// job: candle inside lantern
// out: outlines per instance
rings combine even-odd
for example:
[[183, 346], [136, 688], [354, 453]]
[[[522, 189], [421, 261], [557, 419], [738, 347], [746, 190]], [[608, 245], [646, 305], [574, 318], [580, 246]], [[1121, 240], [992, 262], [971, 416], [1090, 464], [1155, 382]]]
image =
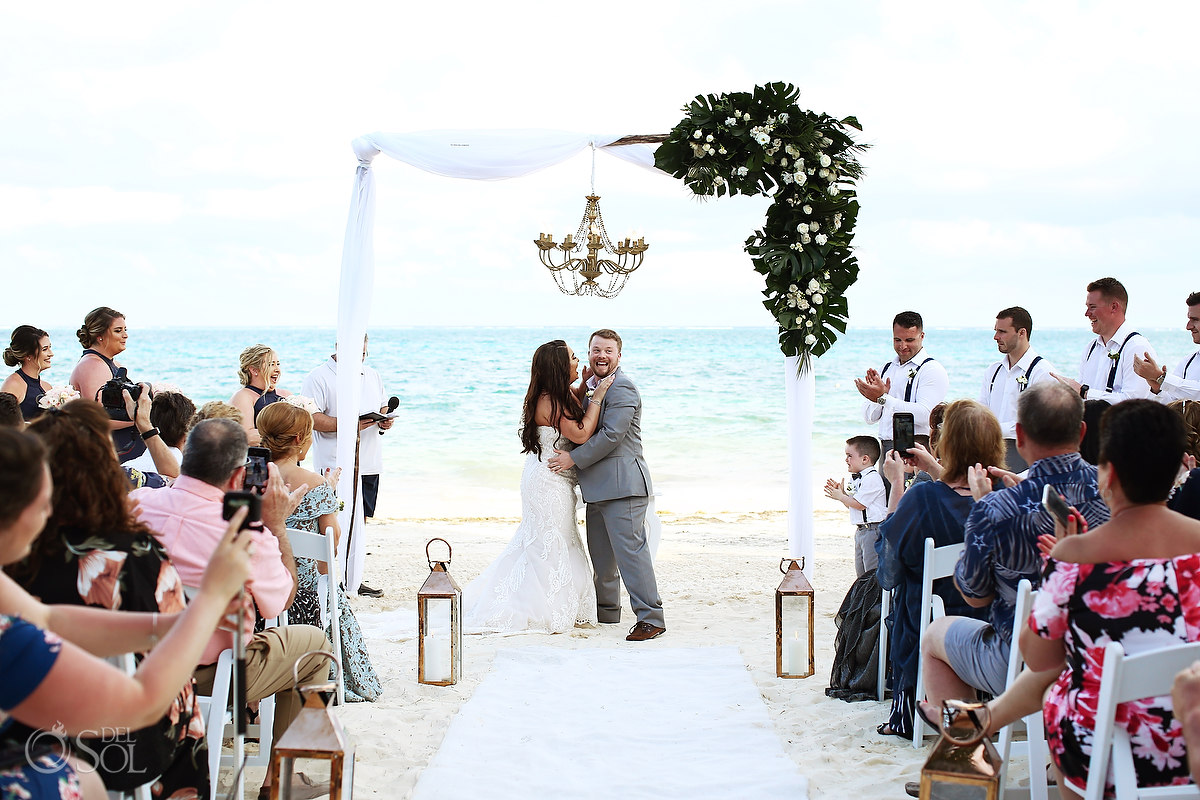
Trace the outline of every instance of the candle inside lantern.
[[432, 598], [426, 601], [426, 617], [428, 624], [424, 639], [424, 676], [426, 681], [449, 681], [451, 677], [451, 647], [450, 643], [451, 625], [450, 617], [451, 611], [451, 603], [450, 599]]
[[792, 630], [793, 637], [786, 641], [783, 656], [783, 672], [791, 674], [807, 671], [807, 642], [800, 639], [800, 630]]

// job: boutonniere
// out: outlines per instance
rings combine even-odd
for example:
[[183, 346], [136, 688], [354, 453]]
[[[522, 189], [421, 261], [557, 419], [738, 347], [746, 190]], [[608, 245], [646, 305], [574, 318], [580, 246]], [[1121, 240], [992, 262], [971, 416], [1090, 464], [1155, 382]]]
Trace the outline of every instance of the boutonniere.
[[1019, 390], [1022, 391], [1026, 388], [1029, 382], [1028, 378], [1023, 375], [1016, 378], [1016, 382], [1019, 386]]
[[843, 492], [848, 496], [854, 496], [857, 490], [857, 486], [853, 483], [849, 483], [844, 486]]
[[588, 389], [586, 392], [586, 396], [589, 400], [593, 397], [595, 390], [593, 389]]
[[913, 368], [908, 371], [908, 378], [913, 381], [917, 375], [917, 369]]
[[1109, 351], [1108, 356], [1111, 360], [1115, 362], [1119, 360], [1120, 356], [1120, 351]]

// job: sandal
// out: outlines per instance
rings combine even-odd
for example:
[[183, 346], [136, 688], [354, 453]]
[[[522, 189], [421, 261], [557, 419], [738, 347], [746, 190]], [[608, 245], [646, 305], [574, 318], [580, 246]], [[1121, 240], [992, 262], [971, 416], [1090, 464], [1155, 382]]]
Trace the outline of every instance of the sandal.
[[888, 723], [884, 723], [877, 726], [876, 730], [880, 735], [889, 736], [894, 736], [906, 740], [910, 739], [911, 735], [899, 731], [895, 729]]
[[[933, 716], [928, 716], [923, 707], [929, 701], [919, 701], [914, 704], [914, 710], [918, 717], [928, 725], [937, 731], [941, 731], [941, 725], [940, 714]], [[932, 709], [932, 704], [929, 704]]]

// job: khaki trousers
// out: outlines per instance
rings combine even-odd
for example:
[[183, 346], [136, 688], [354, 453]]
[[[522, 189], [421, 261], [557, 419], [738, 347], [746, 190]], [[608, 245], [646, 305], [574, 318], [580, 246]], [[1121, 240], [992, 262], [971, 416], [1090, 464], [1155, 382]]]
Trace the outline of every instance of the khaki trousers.
[[[273, 742], [277, 742], [299, 713], [301, 702], [299, 695], [294, 691], [293, 666], [298, 658], [306, 652], [314, 650], [331, 651], [330, 646], [323, 632], [317, 627], [306, 625], [289, 625], [268, 629], [254, 635], [246, 647], [247, 701], [256, 701], [273, 694], [276, 702], [273, 730]], [[299, 679], [301, 685], [313, 682], [328, 675], [330, 667], [327, 658], [310, 657], [300, 664]], [[197, 692], [203, 695], [211, 694], [216, 668], [216, 664], [199, 666], [194, 673]]]

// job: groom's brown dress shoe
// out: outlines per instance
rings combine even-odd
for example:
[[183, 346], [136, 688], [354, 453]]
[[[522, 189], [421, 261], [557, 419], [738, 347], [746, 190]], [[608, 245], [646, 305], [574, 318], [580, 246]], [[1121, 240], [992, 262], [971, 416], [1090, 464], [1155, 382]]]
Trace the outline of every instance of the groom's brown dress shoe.
[[661, 635], [666, 632], [665, 627], [659, 627], [647, 622], [637, 622], [630, 630], [627, 641], [645, 641], [653, 639]]

